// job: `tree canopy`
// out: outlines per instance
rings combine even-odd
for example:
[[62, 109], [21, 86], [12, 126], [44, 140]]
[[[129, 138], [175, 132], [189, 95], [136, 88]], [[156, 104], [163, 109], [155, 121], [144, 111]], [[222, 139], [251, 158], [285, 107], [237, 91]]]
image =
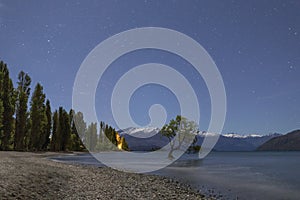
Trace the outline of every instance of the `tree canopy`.
[[193, 121], [191, 121], [186, 118], [179, 115], [174, 119], [171, 119], [169, 123], [164, 126], [161, 130], [161, 134], [169, 139], [170, 149], [168, 157], [172, 160], [174, 158], [173, 153], [176, 150], [181, 150], [186, 151], [190, 146], [196, 144], [197, 140], [196, 134], [199, 132], [197, 124]]

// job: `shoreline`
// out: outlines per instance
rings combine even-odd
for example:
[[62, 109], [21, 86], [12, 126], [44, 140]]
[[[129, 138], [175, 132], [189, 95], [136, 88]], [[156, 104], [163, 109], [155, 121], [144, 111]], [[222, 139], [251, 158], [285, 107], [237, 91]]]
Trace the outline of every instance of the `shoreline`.
[[[165, 174], [157, 172], [165, 169], [160, 169], [159, 171], [153, 172], [139, 173], [142, 174], [149, 175], [153, 175], [164, 178], [170, 179], [174, 182], [178, 182], [186, 186], [187, 187], [189, 187], [201, 194], [207, 198], [214, 199], [236, 199], [239, 197], [232, 196], [228, 196], [226, 192], [227, 191], [222, 191], [222, 193], [214, 186], [210, 185], [210, 186], [203, 184], [201, 186], [190, 183], [185, 179], [174, 176], [169, 176]], [[48, 159], [54, 161], [54, 162], [65, 163], [73, 165], [87, 166], [104, 167], [108, 167], [100, 162], [98, 163], [97, 159], [93, 157], [90, 153], [86, 152], [82, 153], [82, 152], [74, 152], [70, 154], [63, 154], [61, 155], [48, 157]], [[92, 160], [88, 159], [76, 159], [77, 156], [81, 156], [82, 155], [89, 155]], [[176, 161], [177, 164], [173, 165], [175, 168], [181, 165], [180, 162]]]
[[67, 155], [72, 153], [66, 153], [44, 152], [34, 153], [28, 152], [2, 151], [0, 154], [0, 195], [2, 199], [209, 199], [197, 192], [189, 186], [172, 179], [155, 175], [127, 173], [118, 171], [107, 167], [99, 167], [87, 165], [71, 164], [53, 161], [50, 158], [54, 156]]

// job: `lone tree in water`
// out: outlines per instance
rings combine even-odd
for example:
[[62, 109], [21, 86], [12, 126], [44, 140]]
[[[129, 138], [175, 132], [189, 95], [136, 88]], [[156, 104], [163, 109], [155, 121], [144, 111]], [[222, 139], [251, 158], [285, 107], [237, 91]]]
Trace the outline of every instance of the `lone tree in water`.
[[189, 121], [184, 117], [178, 115], [175, 119], [170, 120], [169, 124], [165, 125], [161, 130], [161, 134], [169, 139], [170, 149], [168, 156], [169, 159], [174, 159], [173, 152], [176, 150], [180, 150], [180, 149], [185, 151], [189, 148], [188, 147], [195, 144], [197, 140], [196, 139], [196, 134], [199, 132], [196, 123], [192, 121]]

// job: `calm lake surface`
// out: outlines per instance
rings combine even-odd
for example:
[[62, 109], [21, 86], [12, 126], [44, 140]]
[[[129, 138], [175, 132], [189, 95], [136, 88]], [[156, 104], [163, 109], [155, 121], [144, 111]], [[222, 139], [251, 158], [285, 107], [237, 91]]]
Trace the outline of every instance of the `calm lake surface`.
[[[211, 152], [204, 160], [181, 160], [163, 169], [150, 173], [173, 178], [190, 185], [208, 196], [214, 196], [220, 199], [296, 199], [300, 199], [300, 152]], [[73, 155], [54, 158], [56, 160], [66, 162], [104, 166], [89, 154], [83, 155], [75, 156]], [[152, 160], [148, 163], [154, 164]]]

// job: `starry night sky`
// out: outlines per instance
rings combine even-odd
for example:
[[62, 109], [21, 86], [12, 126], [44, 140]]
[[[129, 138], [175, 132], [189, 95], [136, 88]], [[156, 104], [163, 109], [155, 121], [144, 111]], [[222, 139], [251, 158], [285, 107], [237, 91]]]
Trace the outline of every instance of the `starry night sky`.
[[[256, 133], [265, 134], [276, 132], [284, 133], [300, 127], [300, 77], [300, 1], [157, 1], [94, 1], [90, 0], [74, 1], [49, 0], [45, 1], [31, 0], [0, 0], [0, 59], [7, 63], [15, 83], [19, 71], [23, 70], [29, 74], [33, 80], [32, 88], [38, 82], [42, 83], [47, 96], [51, 101], [52, 107], [57, 108], [61, 105], [70, 110], [72, 103], [72, 88], [77, 71], [85, 57], [94, 47], [107, 38], [118, 33], [132, 28], [153, 26], [173, 29], [184, 33], [199, 42], [209, 53], [218, 67], [223, 77], [227, 95], [227, 116], [223, 133], [234, 132], [242, 134]], [[112, 118], [109, 109], [109, 100], [114, 84], [122, 74], [134, 66], [149, 62], [157, 62], [167, 64], [180, 71], [190, 80], [197, 92], [197, 96], [200, 100], [201, 116], [201, 129], [205, 131], [210, 117], [210, 102], [204, 81], [194, 76], [193, 69], [189, 64], [173, 55], [155, 50], [144, 50], [135, 52], [119, 58], [107, 71], [104, 79], [99, 82], [96, 99], [99, 118], [113, 124]], [[132, 98], [130, 106], [133, 118], [142, 125], [147, 123], [149, 119], [147, 115], [149, 106], [154, 103], [160, 103], [165, 106], [170, 117], [176, 114], [178, 103], [172, 93], [165, 88], [155, 85], [149, 85], [139, 89]]]

